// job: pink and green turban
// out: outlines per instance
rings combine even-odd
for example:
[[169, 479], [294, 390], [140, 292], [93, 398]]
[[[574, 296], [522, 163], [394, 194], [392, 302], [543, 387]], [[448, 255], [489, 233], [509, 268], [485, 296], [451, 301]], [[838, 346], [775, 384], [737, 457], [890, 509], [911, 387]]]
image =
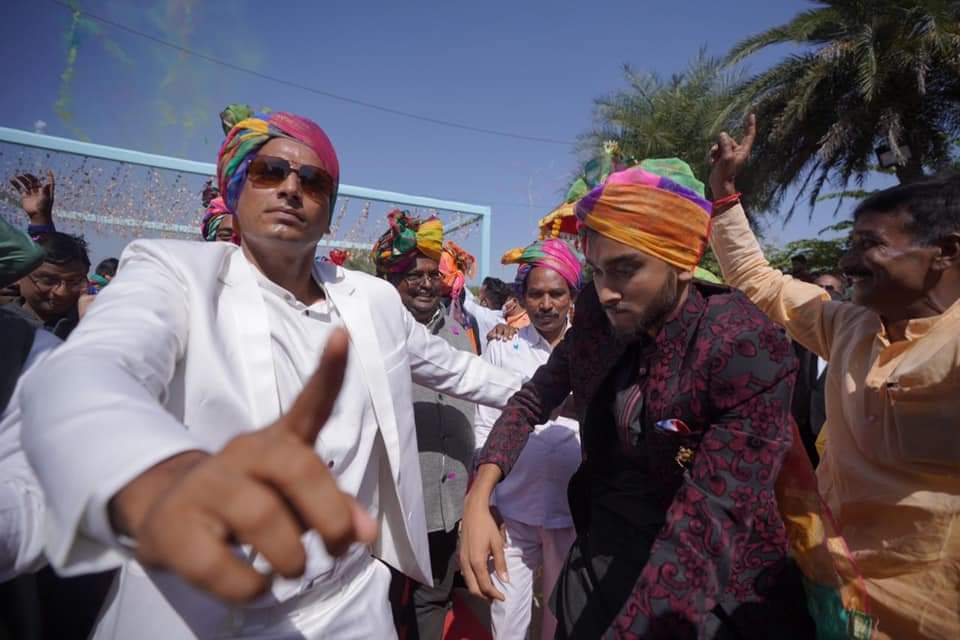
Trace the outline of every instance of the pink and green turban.
[[523, 249], [515, 249], [504, 254], [501, 260], [502, 264], [519, 264], [514, 286], [517, 290], [518, 295], [522, 295], [530, 271], [535, 267], [542, 267], [555, 271], [567, 282], [573, 292], [578, 291], [582, 285], [582, 266], [579, 258], [565, 241], [557, 239], [548, 239], [535, 242]]
[[333, 210], [339, 185], [339, 166], [335, 149], [324, 131], [315, 123], [307, 118], [284, 112], [275, 112], [267, 114], [257, 113], [239, 121], [230, 129], [218, 155], [217, 168], [217, 178], [219, 190], [229, 210], [235, 212], [250, 161], [256, 156], [259, 149], [271, 139], [283, 137], [302, 143], [312, 150], [320, 158], [320, 167], [331, 176], [333, 184], [333, 192], [330, 199], [330, 210]]
[[440, 262], [443, 242], [443, 224], [439, 218], [433, 217], [423, 220], [409, 216], [409, 212], [396, 209], [387, 214], [389, 229], [377, 240], [372, 251], [376, 269], [379, 274], [387, 274], [404, 273], [414, 266], [417, 256], [422, 255]]
[[[217, 233], [225, 217], [233, 214], [226, 207], [222, 197], [216, 197], [211, 200], [203, 218], [201, 224], [201, 235], [205, 241], [212, 242], [217, 240]], [[232, 240], [235, 244], [239, 244], [239, 240], [235, 232]]]
[[611, 239], [644, 252], [686, 271], [694, 271], [707, 247], [713, 206], [704, 197], [704, 184], [697, 180], [689, 166], [678, 158], [645, 160], [637, 166], [611, 174], [603, 184], [593, 189], [576, 203], [575, 212], [582, 226]]

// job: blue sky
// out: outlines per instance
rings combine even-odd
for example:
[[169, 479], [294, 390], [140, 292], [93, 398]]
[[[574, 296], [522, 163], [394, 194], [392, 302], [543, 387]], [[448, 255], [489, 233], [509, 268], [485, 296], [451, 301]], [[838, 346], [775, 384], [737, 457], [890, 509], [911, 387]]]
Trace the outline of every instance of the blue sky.
[[[623, 87], [622, 64], [667, 75], [683, 69], [701, 46], [718, 56], [741, 38], [786, 21], [811, 4], [797, 0], [633, 2], [390, 2], [281, 2], [268, 9], [266, 3], [238, 0], [229, 2], [81, 0], [78, 6], [113, 21], [260, 72], [346, 96], [444, 120], [542, 138], [572, 140], [590, 128], [594, 98]], [[310, 115], [327, 130], [339, 152], [344, 183], [493, 206], [493, 256], [533, 239], [535, 221], [560, 200], [579, 161], [573, 147], [492, 136], [425, 123], [326, 98], [181, 54], [145, 39], [101, 23], [74, 36], [77, 54], [68, 83], [61, 78], [68, 66], [70, 10], [50, 0], [6, 0], [0, 28], [0, 47], [9, 63], [5, 71], [5, 99], [0, 104], [0, 125], [31, 130], [38, 119], [47, 122], [46, 133], [211, 162], [221, 137], [216, 113], [229, 102], [243, 102]], [[770, 229], [770, 239], [782, 241], [808, 236], [831, 222], [833, 206], [819, 207], [811, 224], [802, 208], [790, 224]], [[759, 70], [788, 51], [781, 48], [750, 59], [750, 70]], [[117, 251], [120, 243], [92, 234], [96, 257]], [[492, 273], [507, 276], [497, 264]]]

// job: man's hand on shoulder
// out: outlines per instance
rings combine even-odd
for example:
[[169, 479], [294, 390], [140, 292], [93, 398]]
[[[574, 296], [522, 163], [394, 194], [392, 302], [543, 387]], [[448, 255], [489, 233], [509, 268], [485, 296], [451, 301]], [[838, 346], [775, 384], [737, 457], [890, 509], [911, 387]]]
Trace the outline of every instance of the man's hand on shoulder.
[[488, 342], [495, 341], [508, 342], [512, 340], [520, 330], [507, 324], [502, 323], [497, 325], [489, 331], [486, 337]]

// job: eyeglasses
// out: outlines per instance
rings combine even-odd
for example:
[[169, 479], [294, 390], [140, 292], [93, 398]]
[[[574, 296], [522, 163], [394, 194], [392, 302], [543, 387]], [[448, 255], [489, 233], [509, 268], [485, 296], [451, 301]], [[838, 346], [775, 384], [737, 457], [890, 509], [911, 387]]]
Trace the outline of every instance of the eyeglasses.
[[89, 283], [85, 277], [67, 279], [58, 277], [41, 275], [36, 277], [32, 275], [27, 276], [34, 284], [39, 289], [46, 291], [52, 290], [62, 284], [66, 290], [71, 291], [81, 290]]
[[409, 286], [415, 286], [425, 279], [426, 279], [428, 284], [434, 284], [440, 281], [442, 274], [438, 271], [433, 271], [431, 272], [412, 272], [403, 276], [403, 281]]
[[329, 200], [333, 192], [333, 178], [321, 168], [309, 165], [302, 165], [297, 168], [293, 167], [290, 162], [282, 158], [270, 156], [257, 156], [250, 163], [247, 173], [247, 177], [256, 188], [274, 188], [282, 184], [287, 178], [291, 172], [296, 172], [302, 189], [305, 195], [317, 202]]

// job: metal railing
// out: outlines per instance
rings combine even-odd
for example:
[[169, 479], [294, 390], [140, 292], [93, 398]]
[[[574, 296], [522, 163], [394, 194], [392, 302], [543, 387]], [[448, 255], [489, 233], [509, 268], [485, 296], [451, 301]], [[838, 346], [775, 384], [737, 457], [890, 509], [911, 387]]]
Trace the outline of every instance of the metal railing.
[[[91, 143], [4, 127], [0, 127], [0, 142], [122, 163], [204, 176], [214, 176], [215, 164], [195, 161]], [[456, 230], [479, 222], [481, 232], [478, 271], [482, 279], [489, 274], [490, 262], [492, 212], [489, 206], [480, 205], [341, 184], [339, 192], [341, 196], [371, 201], [384, 202], [414, 208], [441, 210], [467, 214], [467, 219], [445, 229], [448, 234]], [[108, 216], [80, 211], [60, 210], [56, 213], [61, 218], [107, 225], [148, 229], [152, 231], [195, 234], [197, 228], [184, 225], [147, 221], [121, 216]], [[319, 243], [327, 247], [368, 250], [371, 244], [326, 238]]]

